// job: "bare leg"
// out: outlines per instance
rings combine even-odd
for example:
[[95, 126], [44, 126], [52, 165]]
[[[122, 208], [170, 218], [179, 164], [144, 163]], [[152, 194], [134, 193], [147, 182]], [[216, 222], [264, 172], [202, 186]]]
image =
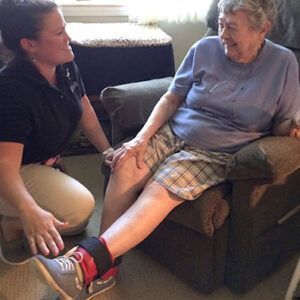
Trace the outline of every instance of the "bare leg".
[[173, 194], [156, 182], [153, 181], [148, 184], [138, 198], [127, 211], [123, 214], [102, 234], [113, 257], [117, 257], [125, 253], [142, 241], [155, 229], [168, 214], [173, 209], [184, 201], [184, 200]]
[[101, 220], [100, 233], [102, 233], [114, 223], [136, 200], [139, 194], [151, 176], [150, 171], [146, 164], [143, 169], [138, 169], [136, 166], [135, 158], [129, 160], [118, 170], [113, 173], [110, 178], [106, 192], [103, 206], [103, 210]]

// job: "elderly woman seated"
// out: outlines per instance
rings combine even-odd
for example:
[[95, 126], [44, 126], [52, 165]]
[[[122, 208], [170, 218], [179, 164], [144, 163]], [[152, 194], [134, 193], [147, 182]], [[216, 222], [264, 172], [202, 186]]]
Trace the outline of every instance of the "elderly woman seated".
[[[84, 241], [66, 255], [53, 260], [39, 255], [33, 258], [31, 263], [41, 274], [45, 281], [63, 297], [69, 299], [77, 297], [81, 299], [90, 298], [113, 286], [120, 257], [146, 238], [174, 208], [184, 201], [194, 201], [204, 190], [225, 180], [224, 171], [226, 164], [233, 154], [244, 146], [262, 137], [270, 135], [287, 135], [298, 138], [300, 134], [297, 117], [300, 112], [300, 93], [297, 61], [291, 51], [270, 41], [265, 37], [276, 20], [276, 7], [273, 0], [220, 0], [219, 5], [219, 37], [206, 37], [193, 45], [181, 65], [167, 93], [163, 95], [144, 126], [134, 139], [124, 144], [114, 152], [114, 156], [111, 162], [111, 175], [105, 198], [99, 238], [94, 237]], [[73, 266], [66, 270], [63, 265]]]

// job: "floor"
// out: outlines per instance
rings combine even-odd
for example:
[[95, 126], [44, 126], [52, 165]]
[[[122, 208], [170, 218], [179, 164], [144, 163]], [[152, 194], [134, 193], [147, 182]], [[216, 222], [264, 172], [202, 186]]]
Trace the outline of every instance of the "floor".
[[[223, 285], [210, 295], [201, 294], [180, 280], [167, 270], [138, 249], [135, 249], [126, 255], [115, 287], [109, 291], [95, 298], [100, 300], [205, 300], [235, 300], [239, 299], [248, 300], [283, 300], [291, 277], [297, 262], [297, 257], [295, 257], [288, 262], [279, 270], [271, 276], [263, 281], [247, 294], [243, 295], [236, 295], [226, 288]], [[34, 276], [27, 265], [19, 267], [12, 267], [0, 262], [0, 300], [52, 300], [56, 299], [56, 294], [47, 287], [42, 285]], [[99, 204], [93, 216], [88, 228], [87, 235], [97, 235], [99, 220], [101, 213], [102, 185], [103, 181], [100, 170], [101, 161], [101, 157], [95, 153], [91, 155], [77, 156], [71, 156], [64, 159], [71, 175], [76, 178], [88, 187], [93, 193]]]

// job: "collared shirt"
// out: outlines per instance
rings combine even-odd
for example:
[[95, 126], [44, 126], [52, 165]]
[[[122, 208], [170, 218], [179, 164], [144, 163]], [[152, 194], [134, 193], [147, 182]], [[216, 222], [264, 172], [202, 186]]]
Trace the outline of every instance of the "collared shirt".
[[44, 161], [61, 153], [67, 142], [78, 126], [82, 113], [81, 99], [85, 93], [84, 87], [78, 70], [74, 62], [69, 63], [62, 65], [56, 66], [57, 86], [53, 86], [42, 76], [31, 62], [24, 58], [17, 58], [12, 61], [0, 71], [0, 142], [14, 142], [24, 144], [24, 148], [22, 164], [26, 164]]
[[271, 134], [273, 126], [291, 118], [300, 111], [300, 96], [298, 63], [294, 55], [290, 50], [266, 40], [263, 48], [259, 55], [253, 62], [246, 64], [237, 63], [231, 60], [225, 55], [224, 48], [220, 41], [219, 37], [209, 37], [201, 40], [193, 45], [177, 72], [169, 90], [174, 93], [184, 97], [184, 101], [170, 122], [171, 127], [175, 134], [191, 145], [196, 145], [205, 150], [220, 152], [233, 153], [249, 143], [261, 137]]

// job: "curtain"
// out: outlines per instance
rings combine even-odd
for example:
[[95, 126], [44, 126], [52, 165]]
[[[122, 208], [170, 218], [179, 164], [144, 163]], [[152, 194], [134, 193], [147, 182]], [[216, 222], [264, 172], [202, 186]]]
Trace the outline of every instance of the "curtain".
[[205, 17], [207, 11], [212, 0], [148, 0], [128, 0], [129, 17], [131, 21], [136, 21], [142, 24], [154, 24], [161, 21], [168, 22], [174, 22], [178, 23], [193, 22], [203, 21]]

